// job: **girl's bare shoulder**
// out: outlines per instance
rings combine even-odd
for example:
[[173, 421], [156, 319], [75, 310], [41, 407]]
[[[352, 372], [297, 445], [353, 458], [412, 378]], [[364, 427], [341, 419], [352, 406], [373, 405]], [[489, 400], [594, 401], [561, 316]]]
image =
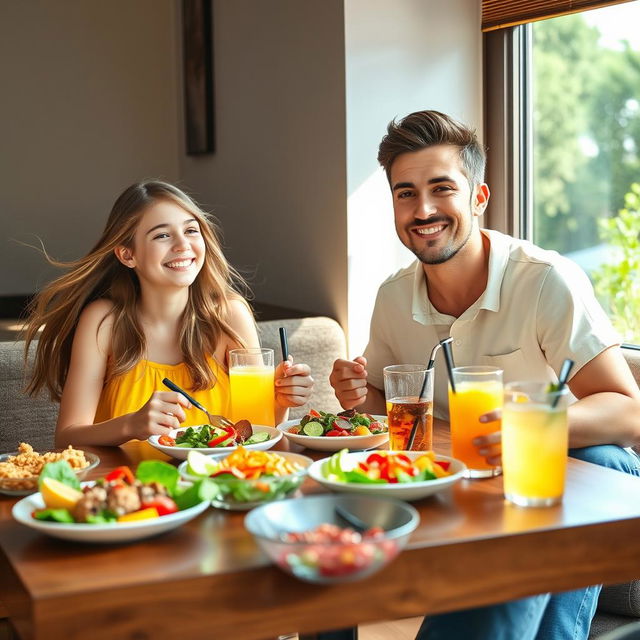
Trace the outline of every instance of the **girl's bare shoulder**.
[[107, 299], [98, 299], [88, 304], [82, 311], [79, 318], [76, 334], [79, 337], [87, 339], [93, 336], [101, 350], [108, 352], [112, 334], [114, 317], [113, 312], [114, 307], [112, 302]]

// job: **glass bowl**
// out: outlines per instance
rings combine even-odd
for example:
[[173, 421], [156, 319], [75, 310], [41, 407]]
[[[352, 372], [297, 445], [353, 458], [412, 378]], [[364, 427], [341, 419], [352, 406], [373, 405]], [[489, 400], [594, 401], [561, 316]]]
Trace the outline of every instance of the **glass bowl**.
[[[381, 569], [398, 555], [419, 523], [419, 515], [415, 508], [404, 502], [387, 498], [339, 495], [322, 495], [279, 501], [259, 506], [245, 517], [245, 526], [263, 550], [280, 569], [306, 582], [325, 584], [355, 581], [371, 575]], [[365, 532], [360, 539], [348, 532], [333, 542], [295, 540], [296, 534], [317, 530], [320, 525], [336, 525], [342, 529], [354, 529], [354, 521], [368, 529], [382, 529], [371, 538]]]
[[[0, 477], [0, 493], [12, 496], [25, 496], [38, 491], [38, 482], [39, 474], [20, 478], [4, 477]], [[82, 468], [74, 469], [76, 475], [81, 482], [84, 479], [87, 473], [98, 465], [100, 461], [98, 456], [90, 452], [84, 451], [84, 455], [89, 465]], [[18, 451], [0, 455], [0, 463], [8, 461], [9, 457], [20, 455]], [[66, 449], [53, 449], [44, 453], [61, 453]]]
[[[243, 511], [251, 509], [264, 503], [292, 496], [302, 484], [307, 475], [308, 467], [314, 462], [311, 458], [295, 453], [278, 451], [272, 453], [280, 455], [289, 461], [298, 463], [302, 468], [291, 474], [279, 476], [264, 475], [256, 479], [240, 478], [232, 478], [227, 475], [209, 478], [218, 486], [218, 494], [212, 501], [212, 505], [222, 509]], [[189, 474], [187, 470], [188, 461], [184, 461], [178, 468], [181, 476], [185, 480], [192, 482], [199, 480], [205, 476], [197, 476]], [[207, 456], [216, 461], [226, 458], [227, 454]]]

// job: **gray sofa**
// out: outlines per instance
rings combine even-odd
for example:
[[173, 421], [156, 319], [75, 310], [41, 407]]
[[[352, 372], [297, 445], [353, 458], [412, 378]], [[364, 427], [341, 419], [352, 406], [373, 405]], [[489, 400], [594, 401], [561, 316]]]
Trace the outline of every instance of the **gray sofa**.
[[[53, 446], [53, 436], [57, 413], [57, 405], [53, 403], [43, 394], [35, 398], [27, 398], [23, 392], [25, 377], [23, 365], [23, 343], [18, 341], [0, 342], [0, 452], [15, 450], [19, 441], [25, 441], [42, 450]], [[278, 328], [283, 325], [287, 329], [290, 352], [296, 361], [305, 362], [310, 365], [315, 382], [313, 395], [309, 404], [291, 412], [293, 417], [300, 417], [311, 407], [327, 410], [340, 410], [328, 380], [334, 358], [344, 357], [346, 352], [345, 336], [339, 324], [332, 319], [320, 317], [266, 321], [257, 323], [263, 346], [273, 348], [279, 355], [280, 347]], [[625, 584], [607, 587], [603, 589], [597, 614], [593, 621], [591, 637], [595, 637], [607, 631], [640, 617], [640, 580]], [[640, 351], [624, 350], [636, 379], [640, 381]]]

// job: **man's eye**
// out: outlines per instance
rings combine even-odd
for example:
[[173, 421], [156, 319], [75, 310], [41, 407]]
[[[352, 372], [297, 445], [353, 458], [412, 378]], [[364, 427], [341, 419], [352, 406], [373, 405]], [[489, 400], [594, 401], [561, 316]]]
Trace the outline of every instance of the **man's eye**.
[[400, 199], [405, 199], [410, 197], [414, 194], [410, 191], [402, 191], [397, 194], [397, 198]]
[[444, 185], [440, 185], [434, 189], [434, 192], [452, 191], [452, 189], [450, 186]]

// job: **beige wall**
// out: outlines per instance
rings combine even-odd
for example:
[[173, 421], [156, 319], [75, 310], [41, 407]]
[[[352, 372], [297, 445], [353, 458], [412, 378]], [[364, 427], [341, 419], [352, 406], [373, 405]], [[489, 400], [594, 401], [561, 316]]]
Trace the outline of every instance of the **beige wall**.
[[329, 315], [346, 323], [346, 165], [343, 7], [341, 0], [215, 0], [214, 5], [214, 39], [217, 149], [214, 156], [181, 158], [182, 180], [216, 213], [222, 224], [228, 256], [234, 265], [248, 275], [258, 301]]
[[159, 176], [171, 180], [178, 179], [178, 93], [176, 73], [176, 14], [173, 0], [12, 0], [0, 2], [0, 218], [3, 226], [0, 241], [0, 295], [27, 294], [53, 274], [39, 254], [12, 241], [35, 242], [38, 235], [53, 256], [69, 260], [89, 250], [102, 228], [115, 197], [126, 185], [144, 177]]
[[388, 120], [420, 108], [440, 108], [479, 126], [481, 118], [479, 3], [457, 0], [214, 0], [214, 44], [216, 153], [208, 156], [185, 156], [182, 117], [180, 14], [178, 0], [25, 0], [0, 3], [0, 74], [2, 78], [0, 178], [0, 213], [4, 232], [0, 241], [0, 296], [31, 292], [52, 274], [39, 255], [9, 240], [33, 241], [37, 233], [53, 256], [71, 259], [84, 253], [96, 239], [116, 194], [129, 183], [150, 175], [176, 181], [220, 217], [229, 260], [248, 275], [258, 301], [334, 316], [352, 332], [357, 349], [366, 341], [368, 315], [378, 283], [407, 257], [392, 231], [389, 196], [376, 164], [376, 148]]

